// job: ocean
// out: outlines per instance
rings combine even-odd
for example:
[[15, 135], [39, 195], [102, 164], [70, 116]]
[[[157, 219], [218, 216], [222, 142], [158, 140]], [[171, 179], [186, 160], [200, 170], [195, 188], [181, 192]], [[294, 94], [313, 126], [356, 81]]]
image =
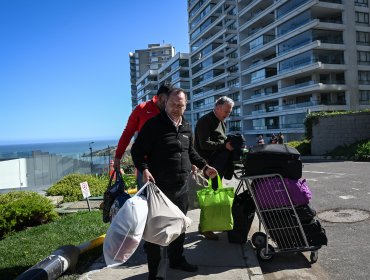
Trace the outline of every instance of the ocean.
[[93, 152], [107, 148], [108, 146], [113, 147], [117, 146], [118, 140], [98, 140], [96, 141], [88, 141], [60, 142], [38, 143], [23, 144], [5, 145], [0, 145], [0, 159], [12, 158], [24, 155], [26, 156], [32, 154], [33, 151], [37, 151], [46, 152], [59, 155], [73, 157], [78, 157], [84, 154], [90, 154], [90, 145]]

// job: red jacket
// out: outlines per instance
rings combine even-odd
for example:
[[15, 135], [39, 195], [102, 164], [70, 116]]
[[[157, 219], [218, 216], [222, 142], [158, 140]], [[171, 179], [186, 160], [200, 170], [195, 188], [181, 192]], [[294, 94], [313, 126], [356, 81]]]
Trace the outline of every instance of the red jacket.
[[136, 106], [129, 117], [127, 124], [119, 140], [115, 155], [116, 158], [121, 158], [126, 150], [127, 147], [135, 133], [141, 130], [141, 129], [148, 119], [150, 119], [160, 113], [159, 109], [156, 105], [158, 102], [158, 98], [159, 97], [155, 96], [150, 100], [142, 103]]

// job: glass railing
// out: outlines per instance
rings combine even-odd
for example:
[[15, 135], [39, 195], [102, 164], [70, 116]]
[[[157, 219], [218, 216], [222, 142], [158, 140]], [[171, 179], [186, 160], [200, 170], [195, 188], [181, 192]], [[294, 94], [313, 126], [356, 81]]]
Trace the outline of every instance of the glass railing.
[[285, 73], [286, 72], [291, 71], [298, 68], [312, 64], [313, 64], [319, 61], [318, 59], [301, 59], [296, 61], [295, 61], [289, 64], [291, 65], [287, 66], [286, 66], [282, 68], [279, 70], [279, 74]]
[[284, 87], [281, 88], [281, 91], [285, 91], [292, 90], [299, 88], [300, 88], [312, 85], [317, 84], [317, 81], [312, 80], [307, 82], [306, 82], [292, 85]]

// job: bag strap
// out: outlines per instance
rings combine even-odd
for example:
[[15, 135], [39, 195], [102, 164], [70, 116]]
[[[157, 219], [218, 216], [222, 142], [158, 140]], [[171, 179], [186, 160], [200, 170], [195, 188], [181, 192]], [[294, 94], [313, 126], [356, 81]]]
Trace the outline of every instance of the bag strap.
[[118, 186], [122, 186], [123, 190], [123, 191], [127, 190], [127, 186], [125, 182], [119, 169], [120, 168], [116, 168], [115, 167], [114, 172], [116, 175], [116, 182], [120, 185]]
[[[222, 189], [223, 188], [222, 183], [222, 181], [219, 175], [217, 173], [218, 185], [218, 189]], [[208, 180], [208, 188], [212, 189], [212, 180], [210, 177]]]
[[108, 185], [107, 190], [110, 190], [112, 188], [113, 184], [112, 183], [114, 176], [116, 172], [115, 168], [111, 175], [109, 181]]

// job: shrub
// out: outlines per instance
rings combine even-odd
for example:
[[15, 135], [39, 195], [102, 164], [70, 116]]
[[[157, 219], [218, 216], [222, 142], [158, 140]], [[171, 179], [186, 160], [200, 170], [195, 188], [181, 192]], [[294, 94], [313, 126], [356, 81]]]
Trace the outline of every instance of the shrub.
[[339, 146], [334, 149], [326, 155], [328, 155], [334, 157], [338, 157], [343, 158], [348, 160], [369, 161], [370, 161], [370, 140], [364, 140], [352, 144]]
[[[87, 181], [89, 186], [90, 192], [92, 196], [102, 196], [107, 188], [109, 177], [105, 175], [99, 176], [83, 174], [69, 174], [59, 181], [52, 186], [46, 191], [47, 195], [59, 195], [64, 197], [64, 202], [70, 202], [79, 200], [83, 199], [83, 197], [80, 186], [81, 182]], [[132, 175], [123, 174], [123, 178], [128, 188], [136, 188], [136, 181], [134, 176]]]
[[13, 231], [18, 231], [25, 228], [42, 224], [52, 221], [58, 218], [58, 215], [55, 211], [54, 207], [49, 199], [35, 192], [27, 191], [15, 191], [4, 194], [0, 194], [0, 238], [1, 238]]
[[70, 202], [79, 200], [83, 199], [83, 197], [80, 186], [81, 182], [87, 181], [89, 186], [90, 192], [92, 196], [99, 196], [103, 195], [103, 194], [106, 189], [109, 180], [107, 176], [99, 176], [83, 174], [69, 174], [53, 185], [46, 191], [47, 195], [60, 195], [64, 197], [64, 202]]
[[310, 140], [306, 140], [308, 139], [301, 141], [296, 141], [288, 142], [287, 144], [295, 148], [299, 151], [301, 155], [310, 155], [311, 153], [311, 144]]
[[355, 160], [362, 161], [370, 161], [370, 142], [369, 140], [365, 140], [367, 141], [361, 142], [357, 145], [357, 148], [355, 154]]

